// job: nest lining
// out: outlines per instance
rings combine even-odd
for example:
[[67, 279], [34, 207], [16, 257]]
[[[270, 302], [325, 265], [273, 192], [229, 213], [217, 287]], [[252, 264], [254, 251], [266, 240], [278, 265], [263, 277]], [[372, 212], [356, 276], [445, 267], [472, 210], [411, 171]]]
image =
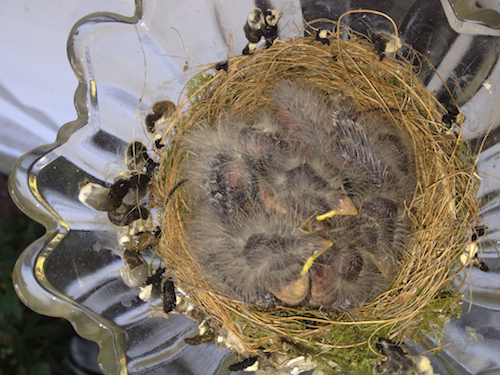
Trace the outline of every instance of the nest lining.
[[[186, 97], [166, 124], [161, 139], [170, 146], [167, 152], [156, 151], [160, 167], [152, 189], [153, 205], [161, 211], [163, 235], [159, 247], [159, 254], [177, 282], [177, 286], [187, 293], [201, 314], [234, 334], [241, 341], [246, 355], [269, 353], [285, 355], [311, 355], [319, 364], [333, 361], [359, 366], [365, 358], [376, 358], [371, 344], [379, 335], [399, 341], [407, 339], [423, 342], [422, 332], [439, 334], [448, 320], [460, 314], [459, 297], [448, 281], [464, 269], [459, 258], [470, 241], [472, 229], [478, 221], [477, 182], [474, 176], [474, 165], [466, 143], [461, 136], [461, 116], [457, 116], [456, 131], [452, 132], [441, 120], [446, 111], [418, 79], [415, 69], [423, 62], [397, 56], [380, 59], [369, 39], [343, 26], [343, 38], [329, 34], [329, 46], [318, 42], [310, 36], [276, 44], [249, 56], [239, 56], [228, 59], [228, 70], [212, 75], [213, 67], [208, 67], [189, 88]], [[186, 155], [178, 139], [185, 130], [204, 121], [212, 124], [222, 113], [236, 113], [251, 120], [259, 107], [273, 110], [270, 92], [275, 83], [285, 79], [307, 83], [331, 97], [341, 92], [345, 100], [353, 103], [357, 111], [380, 111], [411, 136], [415, 152], [418, 183], [414, 198], [406, 207], [413, 224], [409, 244], [402, 257], [400, 272], [395, 278], [391, 289], [373, 301], [348, 313], [338, 314], [301, 308], [279, 307], [271, 311], [265, 311], [221, 295], [200, 277], [200, 267], [189, 253], [184, 218], [189, 209], [189, 196], [182, 186], [182, 164]]]

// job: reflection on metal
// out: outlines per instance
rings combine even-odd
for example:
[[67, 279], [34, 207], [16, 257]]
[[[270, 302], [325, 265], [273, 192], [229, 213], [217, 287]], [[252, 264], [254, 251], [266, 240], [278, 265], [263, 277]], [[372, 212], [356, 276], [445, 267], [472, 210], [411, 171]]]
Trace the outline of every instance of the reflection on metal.
[[37, 180], [36, 176], [34, 174], [30, 173], [28, 180], [30, 190], [39, 203], [58, 221], [59, 225], [68, 231], [70, 230], [69, 226], [45, 200], [41, 195], [38, 189]]
[[97, 91], [96, 86], [95, 79], [91, 79], [90, 82], [90, 90], [91, 100], [97, 102]]
[[[11, 188], [30, 216], [41, 218], [46, 225], [53, 225], [46, 210], [59, 224], [58, 232], [48, 233], [24, 251], [16, 264], [13, 277], [17, 295], [32, 309], [44, 315], [62, 317], [70, 321], [80, 336], [100, 343], [100, 367], [106, 373], [127, 375], [127, 358], [130, 373], [144, 373], [148, 370], [169, 373], [169, 368], [182, 373], [194, 373], [202, 365], [205, 374], [227, 373], [227, 367], [238, 360], [208, 347], [202, 355], [183, 344], [182, 337], [192, 333], [190, 326], [173, 313], [168, 320], [161, 318], [145, 319], [149, 312], [147, 303], [129, 304], [128, 298], [116, 303], [110, 298], [106, 318], [77, 303], [51, 286], [43, 272], [69, 226], [48, 204], [38, 188], [40, 168], [45, 168], [53, 162], [50, 149], [65, 143], [74, 132], [84, 126], [94, 129], [95, 123], [100, 124], [94, 77], [86, 73], [84, 48], [98, 26], [107, 25], [109, 37], [117, 33], [126, 38], [130, 25], [142, 32], [141, 37], [153, 41], [144, 49], [148, 61], [147, 82], [143, 82], [144, 75], [129, 74], [126, 81], [138, 98], [146, 86], [154, 95], [142, 110], [162, 99], [176, 96], [184, 84], [172, 82], [168, 90], [160, 91], [158, 85], [173, 78], [170, 74], [182, 73], [182, 65], [177, 66], [177, 56], [182, 55], [182, 43], [161, 43], [165, 40], [175, 40], [169, 27], [155, 28], [150, 25], [168, 25], [169, 18], [163, 16], [183, 14], [188, 21], [198, 13], [181, 4], [172, 12], [172, 2], [136, 1], [136, 14], [130, 18], [103, 14], [86, 17], [73, 28], [68, 44], [70, 59], [80, 83], [75, 97], [79, 118], [61, 129], [56, 146], [28, 153], [18, 164], [17, 178], [24, 180]], [[474, 137], [472, 149], [482, 140], [482, 135], [491, 123], [498, 104], [496, 88], [500, 71], [496, 49], [498, 39], [483, 36], [500, 36], [500, 14], [492, 10], [472, 9], [466, 0], [439, 0], [432, 5], [442, 6], [451, 28], [461, 34], [460, 43], [453, 43], [455, 36], [443, 25], [447, 34], [443, 36], [426, 22], [409, 24], [400, 31], [410, 39], [415, 35], [420, 38], [423, 52], [431, 52], [448, 83], [467, 78], [467, 85], [457, 83], [456, 90], [460, 91], [468, 126], [467, 135]], [[452, 344], [443, 349], [446, 368], [440, 367], [439, 373], [463, 373], [463, 366], [469, 366], [471, 373], [489, 373], [497, 368], [500, 293], [496, 292], [498, 276], [498, 256], [493, 244], [500, 240], [497, 217], [500, 217], [499, 184], [493, 176], [498, 173], [497, 164], [500, 116], [498, 116], [479, 160], [479, 170], [483, 179], [478, 196], [483, 199], [482, 217], [492, 229], [478, 247], [492, 271], [488, 274], [477, 270], [476, 284], [470, 286], [474, 294], [471, 312], [448, 325], [442, 344]], [[203, 39], [196, 33], [197, 27], [186, 21], [181, 34], [193, 60], [214, 62], [227, 58], [227, 45], [224, 41], [226, 27], [242, 7], [231, 2], [221, 1], [213, 9], [218, 18], [212, 19], [203, 11]], [[117, 141], [106, 145], [103, 155], [109, 154], [112, 145], [130, 141], [125, 123], [132, 123], [133, 117], [126, 117], [130, 96], [120, 96], [118, 102], [122, 117], [115, 122], [107, 122], [103, 138]], [[289, 19], [283, 25], [294, 25], [309, 15], [322, 15], [329, 9], [341, 15], [343, 3], [317, 0], [303, 3], [313, 5], [310, 13], [302, 15], [300, 6], [292, 12], [289, 8], [283, 15]], [[75, 148], [62, 155], [84, 172], [99, 177], [104, 164], [87, 163], [83, 163]], [[428, 19], [419, 13], [421, 2], [418, 7], [403, 6], [391, 8], [402, 19]], [[471, 341], [467, 351], [460, 345], [469, 335], [465, 327], [472, 327], [485, 338], [485, 345]], [[118, 56], [113, 48], [100, 49], [104, 61], [111, 61]], [[96, 283], [85, 290], [106, 291], [93, 287], [109, 277], [97, 278], [92, 274], [87, 277]], [[242, 31], [234, 32], [235, 44], [246, 42]], [[100, 270], [110, 277], [119, 278], [119, 273], [107, 274], [109, 264], [103, 264]], [[127, 57], [130, 61], [137, 51], [131, 45]], [[409, 18], [399, 13], [407, 9], [415, 10]], [[99, 105], [110, 103], [102, 91]], [[138, 28], [144, 2], [147, 11]], [[71, 224], [71, 216], [64, 212], [64, 218]], [[87, 283], [83, 277], [70, 281]], [[69, 204], [74, 197], [62, 196]], [[213, 30], [225, 30], [214, 35], [209, 33]], [[80, 215], [81, 211], [74, 209], [72, 215]], [[282, 31], [283, 35], [293, 35], [290, 28], [287, 33]], [[441, 83], [432, 89], [441, 90]], [[464, 292], [467, 298], [470, 294], [467, 288]], [[28, 179], [29, 191], [24, 187]], [[462, 59], [468, 53], [472, 58]], [[87, 299], [95, 296], [89, 292]], [[95, 251], [96, 256], [104, 251]]]
[[494, 10], [490, 9], [480, 8], [472, 9], [470, 5], [474, 3], [467, 0], [441, 0], [441, 3], [451, 28], [458, 33], [465, 34], [500, 36], [500, 14]]

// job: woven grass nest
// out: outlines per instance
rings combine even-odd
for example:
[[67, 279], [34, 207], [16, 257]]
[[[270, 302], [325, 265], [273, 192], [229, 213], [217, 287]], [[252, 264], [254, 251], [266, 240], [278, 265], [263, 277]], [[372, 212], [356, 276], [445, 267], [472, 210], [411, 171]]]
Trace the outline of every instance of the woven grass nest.
[[[407, 339], [423, 342], [425, 334], [439, 334], [449, 318], [460, 315], [459, 296], [449, 281], [465, 269], [459, 258], [470, 241], [472, 230], [478, 221], [477, 180], [474, 174], [474, 161], [461, 134], [462, 116], [458, 115], [454, 131], [441, 121], [446, 111], [417, 78], [416, 71], [423, 61], [408, 61], [400, 56], [380, 58], [369, 38], [344, 27], [339, 27], [343, 35], [328, 34], [329, 45], [318, 42], [311, 36], [278, 43], [265, 50], [258, 50], [250, 56], [238, 56], [228, 59], [228, 70], [215, 73], [212, 66], [192, 80], [183, 101], [165, 124], [161, 140], [170, 147], [156, 151], [160, 168], [152, 187], [153, 205], [159, 209], [163, 233], [158, 252], [178, 287], [194, 302], [200, 320], [207, 319], [211, 328], [230, 331], [241, 342], [244, 352], [238, 352], [242, 357], [259, 355], [310, 356], [320, 366], [332, 361], [345, 367], [363, 365], [376, 359], [378, 355], [373, 348], [378, 337], [385, 337], [398, 342]], [[406, 207], [413, 223], [409, 244], [402, 257], [400, 271], [394, 279], [391, 289], [371, 302], [349, 312], [338, 314], [302, 308], [277, 307], [268, 311], [233, 300], [215, 291], [200, 276], [199, 266], [188, 251], [189, 245], [185, 230], [185, 215], [190, 209], [189, 196], [182, 186], [182, 164], [186, 155], [178, 141], [185, 130], [204, 122], [212, 123], [223, 113], [236, 113], [251, 118], [259, 107], [272, 109], [270, 93], [275, 83], [285, 79], [312, 86], [330, 96], [340, 93], [360, 111], [377, 110], [382, 112], [403, 130], [411, 135], [415, 149], [418, 183], [414, 198]]]

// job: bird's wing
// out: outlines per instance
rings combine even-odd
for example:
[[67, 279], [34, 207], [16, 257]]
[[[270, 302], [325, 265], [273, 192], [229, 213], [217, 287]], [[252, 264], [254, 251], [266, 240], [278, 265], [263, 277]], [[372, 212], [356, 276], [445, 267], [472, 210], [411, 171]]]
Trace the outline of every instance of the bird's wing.
[[[333, 111], [332, 116], [332, 125], [334, 129], [334, 142], [341, 154], [342, 158], [353, 164], [363, 173], [371, 177], [375, 184], [380, 185], [386, 180], [386, 169], [383, 165], [379, 157], [376, 153], [364, 128], [350, 118], [338, 111]], [[331, 152], [336, 152], [333, 148]]]

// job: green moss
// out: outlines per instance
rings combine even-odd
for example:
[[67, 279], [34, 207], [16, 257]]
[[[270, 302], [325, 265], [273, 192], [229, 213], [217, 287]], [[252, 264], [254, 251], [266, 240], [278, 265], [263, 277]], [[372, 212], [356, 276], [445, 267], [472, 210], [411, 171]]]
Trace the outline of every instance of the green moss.
[[431, 301], [429, 303], [424, 309], [420, 316], [422, 320], [419, 325], [419, 329], [423, 334], [418, 333], [417, 336], [412, 338], [415, 341], [424, 344], [424, 340], [426, 336], [432, 336], [440, 346], [440, 341], [443, 336], [442, 332], [447, 323], [454, 317], [459, 317], [461, 312], [461, 307], [459, 303], [460, 299], [460, 295], [454, 295], [448, 291], [443, 291], [440, 295]]
[[208, 82], [213, 79], [213, 75], [206, 72], [204, 72], [197, 75], [190, 80], [187, 84], [186, 92], [188, 97], [191, 99], [191, 103], [195, 105], [201, 102], [200, 98], [207, 89], [207, 88], [200, 89]]
[[396, 87], [400, 88], [401, 87], [401, 83], [399, 79], [395, 76], [391, 76], [388, 80], [390, 84], [391, 84]]
[[[276, 318], [297, 316], [297, 322], [290, 324], [285, 331], [286, 336], [274, 336], [272, 340], [265, 340], [272, 336], [272, 328], [263, 328], [235, 313], [232, 313], [232, 320], [238, 323], [251, 343], [262, 339], [261, 350], [265, 351], [274, 347], [278, 344], [280, 350], [284, 350], [289, 358], [304, 355], [309, 357], [327, 374], [371, 374], [372, 364], [380, 358], [377, 354], [372, 351], [368, 344], [373, 348], [379, 338], [388, 338], [393, 329], [407, 322], [395, 323], [391, 325], [375, 324], [344, 325], [340, 324], [332, 326], [325, 335], [319, 328], [324, 328], [324, 323], [320, 326], [313, 322], [307, 320], [309, 314], [296, 315], [293, 310], [276, 312]], [[424, 338], [430, 336], [439, 342], [442, 336], [442, 330], [452, 317], [458, 317], [460, 313], [459, 296], [444, 289], [437, 297], [429, 302], [422, 310], [419, 315], [420, 319], [403, 337], [425, 345]], [[314, 329], [318, 329], [317, 342], [309, 336], [308, 341], [298, 338], [293, 338], [293, 331], [300, 330], [311, 334]], [[333, 347], [329, 350], [325, 351], [328, 345]], [[354, 344], [359, 344], [356, 346], [348, 347]], [[359, 320], [363, 320], [362, 315]]]

